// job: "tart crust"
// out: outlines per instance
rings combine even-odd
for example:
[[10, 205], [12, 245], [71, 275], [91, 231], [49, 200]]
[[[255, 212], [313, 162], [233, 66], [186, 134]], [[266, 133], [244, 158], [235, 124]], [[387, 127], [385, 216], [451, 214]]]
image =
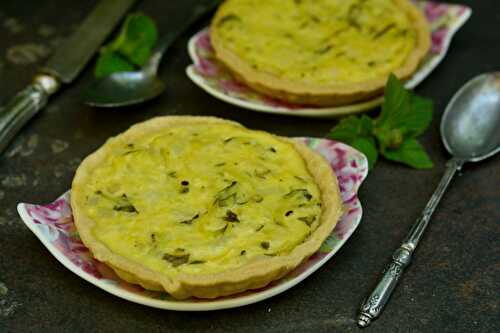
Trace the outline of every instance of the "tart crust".
[[282, 137], [275, 138], [292, 143], [297, 151], [303, 158], [309, 171], [321, 192], [322, 209], [318, 227], [299, 245], [286, 255], [271, 257], [259, 257], [239, 267], [219, 273], [194, 275], [181, 272], [173, 277], [168, 277], [113, 252], [93, 235], [92, 230], [95, 223], [85, 212], [85, 197], [83, 189], [92, 170], [100, 165], [115, 145], [130, 142], [148, 133], [155, 132], [178, 126], [201, 124], [230, 124], [234, 126], [242, 126], [237, 123], [212, 117], [178, 116], [168, 116], [155, 118], [133, 126], [122, 134], [110, 139], [99, 149], [84, 160], [77, 170], [72, 185], [71, 203], [75, 224], [85, 245], [89, 248], [96, 259], [107, 264], [125, 281], [140, 285], [146, 289], [167, 292], [177, 299], [183, 299], [193, 296], [201, 298], [215, 298], [265, 286], [272, 281], [281, 278], [317, 251], [323, 242], [333, 229], [343, 213], [343, 209], [337, 179], [329, 164], [324, 158], [301, 143]]
[[[248, 63], [227, 48], [214, 27], [224, 18], [224, 3], [217, 12], [210, 26], [210, 37], [217, 59], [222, 63], [239, 79], [255, 90], [266, 95], [293, 103], [317, 106], [338, 106], [366, 100], [382, 94], [389, 74], [377, 78], [359, 82], [349, 83], [342, 82], [324, 85], [316, 83], [298, 82], [280, 78], [272, 74], [256, 70]], [[393, 72], [399, 79], [408, 80], [417, 69], [419, 64], [426, 55], [430, 48], [430, 31], [427, 20], [417, 7], [408, 0], [392, 0], [401, 10], [405, 12], [416, 33], [415, 45], [403, 64], [399, 68], [395, 68]]]

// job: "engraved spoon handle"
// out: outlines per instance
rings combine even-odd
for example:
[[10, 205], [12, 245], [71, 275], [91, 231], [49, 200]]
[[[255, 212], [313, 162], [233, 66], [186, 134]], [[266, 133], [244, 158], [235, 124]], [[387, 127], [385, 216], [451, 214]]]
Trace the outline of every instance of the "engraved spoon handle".
[[423, 211], [419, 219], [415, 222], [401, 246], [393, 253], [392, 260], [384, 271], [382, 277], [370, 295], [366, 299], [361, 306], [358, 322], [359, 327], [367, 327], [371, 322], [379, 316], [389, 299], [404, 271], [411, 261], [412, 255], [418, 244], [428, 224], [431, 217], [457, 170], [459, 171], [465, 161], [453, 157], [447, 164], [446, 170], [439, 184]]

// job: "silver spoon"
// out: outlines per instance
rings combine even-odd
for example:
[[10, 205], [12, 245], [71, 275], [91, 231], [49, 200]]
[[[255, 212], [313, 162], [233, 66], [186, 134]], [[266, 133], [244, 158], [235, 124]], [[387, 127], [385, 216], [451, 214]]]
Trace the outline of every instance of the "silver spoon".
[[157, 76], [158, 68], [162, 57], [171, 44], [186, 30], [194, 23], [202, 17], [215, 9], [221, 0], [211, 0], [210, 2], [195, 6], [190, 17], [174, 32], [167, 33], [160, 41], [158, 45], [154, 50], [150, 58], [140, 71], [120, 72], [111, 74], [96, 81], [90, 85], [84, 95], [84, 103], [92, 106], [101, 107], [118, 107], [136, 104], [144, 102], [159, 96], [165, 89], [165, 85]]
[[365, 327], [379, 316], [388, 301], [404, 270], [409, 265], [412, 256], [429, 222], [431, 216], [456, 172], [461, 169], [465, 162], [477, 162], [493, 155], [500, 151], [500, 72], [481, 74], [469, 81], [455, 94], [444, 112], [441, 123], [441, 137], [445, 147], [453, 157], [446, 163], [446, 170], [437, 188], [419, 218], [412, 227], [404, 242], [393, 254], [392, 260], [385, 270], [381, 279], [368, 298], [363, 302], [358, 319], [358, 326]]

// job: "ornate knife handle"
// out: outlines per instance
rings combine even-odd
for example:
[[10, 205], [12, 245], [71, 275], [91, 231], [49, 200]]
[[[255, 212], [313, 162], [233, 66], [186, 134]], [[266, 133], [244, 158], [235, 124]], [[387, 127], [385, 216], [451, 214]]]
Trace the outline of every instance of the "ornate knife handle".
[[56, 79], [51, 76], [42, 74], [35, 77], [34, 82], [26, 88], [13, 97], [5, 107], [0, 110], [0, 154], [6, 149], [10, 142], [22, 127], [42, 108], [46, 105], [49, 96], [59, 89], [59, 84]]
[[412, 249], [404, 244], [395, 251], [392, 257], [392, 260], [384, 271], [381, 279], [371, 294], [363, 303], [360, 310], [360, 314], [358, 318], [358, 325], [362, 327], [368, 326], [373, 319], [378, 317], [390, 297], [405, 269], [409, 265], [412, 255]]

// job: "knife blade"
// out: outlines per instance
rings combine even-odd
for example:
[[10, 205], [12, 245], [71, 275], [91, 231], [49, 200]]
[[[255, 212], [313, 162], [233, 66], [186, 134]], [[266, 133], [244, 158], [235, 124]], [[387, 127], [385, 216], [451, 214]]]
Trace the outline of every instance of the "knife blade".
[[114, 28], [136, 0], [101, 0], [85, 19], [73, 35], [53, 54], [35, 77], [30, 85], [14, 96], [0, 112], [0, 154], [4, 151], [18, 132], [33, 116], [47, 104], [49, 96], [58, 91], [62, 84], [71, 83], [78, 75]]
[[42, 72], [55, 76], [63, 83], [69, 83], [73, 81], [93, 55], [97, 49], [104, 41], [108, 34], [120, 20], [128, 10], [135, 0], [106, 0], [98, 3], [91, 15], [86, 18], [77, 30], [67, 41], [48, 61], [46, 65], [42, 68]]

